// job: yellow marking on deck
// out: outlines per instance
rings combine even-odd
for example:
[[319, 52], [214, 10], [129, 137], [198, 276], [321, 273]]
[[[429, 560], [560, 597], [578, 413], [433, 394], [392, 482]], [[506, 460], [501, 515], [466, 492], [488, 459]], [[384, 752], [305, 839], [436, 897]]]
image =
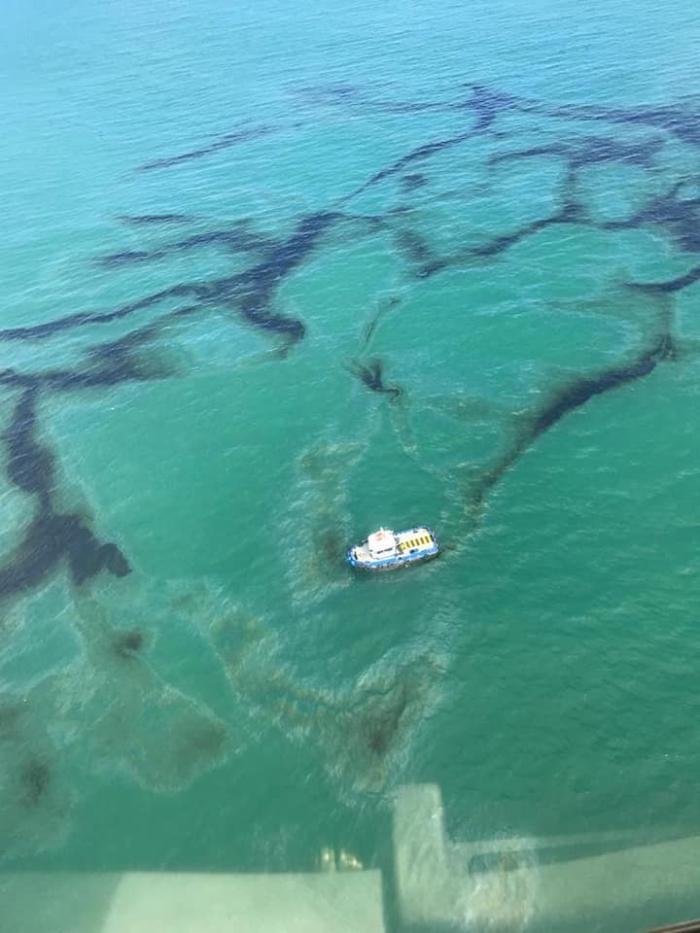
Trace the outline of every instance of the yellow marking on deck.
[[403, 552], [411, 549], [432, 546], [434, 542], [432, 535], [426, 533], [403, 540], [398, 543], [398, 548], [400, 552]]

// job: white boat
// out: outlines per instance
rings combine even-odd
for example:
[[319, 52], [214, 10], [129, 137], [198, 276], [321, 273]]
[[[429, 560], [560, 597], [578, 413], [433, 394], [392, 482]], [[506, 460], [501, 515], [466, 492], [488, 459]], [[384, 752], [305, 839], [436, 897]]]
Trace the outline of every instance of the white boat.
[[368, 536], [366, 540], [350, 548], [347, 553], [347, 561], [352, 568], [376, 571], [393, 570], [431, 559], [439, 554], [439, 545], [433, 531], [425, 526], [419, 526], [403, 531], [396, 532], [386, 528], [381, 528]]

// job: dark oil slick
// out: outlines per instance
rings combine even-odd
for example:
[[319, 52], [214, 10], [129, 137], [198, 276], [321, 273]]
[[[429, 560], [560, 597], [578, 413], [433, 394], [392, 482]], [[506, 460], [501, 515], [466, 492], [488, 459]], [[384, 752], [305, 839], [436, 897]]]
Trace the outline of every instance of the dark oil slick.
[[428, 184], [428, 180], [422, 173], [408, 173], [401, 178], [401, 187], [403, 191], [410, 192], [426, 186]]
[[0, 596], [6, 597], [36, 587], [64, 560], [74, 582], [79, 585], [105, 569], [118, 577], [128, 574], [130, 569], [127, 559], [114, 543], [102, 543], [85, 524], [83, 518], [76, 514], [60, 514], [54, 507], [55, 481], [55, 457], [48, 447], [36, 438], [37, 420], [38, 386], [35, 382], [23, 391], [15, 407], [12, 419], [2, 436], [5, 458], [7, 479], [12, 485], [34, 497], [36, 505], [33, 517], [14, 551], [0, 563]]
[[144, 226], [170, 224], [180, 224], [192, 222], [193, 218], [189, 215], [180, 213], [163, 213], [161, 214], [129, 215], [121, 215], [117, 218], [121, 223], [131, 226]]
[[373, 359], [363, 363], [356, 360], [349, 369], [362, 383], [366, 388], [373, 392], [389, 396], [390, 400], [394, 401], [401, 396], [402, 390], [398, 386], [385, 383], [383, 371], [384, 365], [381, 359]]
[[230, 133], [222, 135], [209, 144], [204, 146], [171, 156], [148, 161], [139, 166], [137, 171], [145, 172], [175, 167], [184, 163], [201, 159], [213, 154], [269, 135], [275, 131], [274, 127], [266, 126], [244, 127]]
[[20, 776], [23, 792], [22, 802], [27, 807], [32, 808], [37, 806], [47, 793], [51, 777], [50, 767], [43, 759], [31, 758], [21, 766]]
[[143, 633], [136, 629], [121, 633], [114, 638], [113, 645], [114, 654], [119, 658], [127, 660], [134, 658], [141, 651], [144, 646], [145, 639]]
[[[102, 542], [77, 514], [63, 514], [57, 506], [55, 456], [38, 432], [38, 411], [41, 398], [55, 393], [93, 391], [177, 375], [160, 360], [154, 345], [174, 321], [213, 310], [230, 312], [244, 323], [280, 341], [286, 353], [308, 334], [304, 321], [279, 310], [276, 300], [280, 285], [319, 250], [330, 232], [348, 228], [348, 237], [337, 236], [338, 244], [357, 234], [359, 220], [368, 232], [390, 235], [416, 277], [434, 276], [458, 262], [493, 262], [518, 243], [546, 229], [566, 225], [582, 225], [604, 230], [656, 227], [669, 235], [683, 253], [700, 252], [700, 197], [688, 178], [680, 178], [665, 195], [655, 197], [624, 221], [595, 223], [577, 190], [579, 171], [617, 162], [653, 172], [667, 135], [700, 149], [700, 112], [691, 104], [630, 108], [578, 105], [561, 106], [514, 96], [476, 83], [457, 87], [450, 99], [399, 101], [374, 98], [355, 88], [340, 85], [304, 92], [325, 106], [346, 107], [368, 114], [388, 113], [410, 117], [431, 112], [453, 115], [458, 124], [454, 133], [424, 140], [376, 171], [332, 206], [298, 216], [286, 237], [255, 231], [248, 220], [197, 232], [152, 248], [120, 250], [97, 259], [106, 270], [165, 260], [172, 255], [216, 246], [247, 265], [224, 276], [177, 283], [114, 308], [78, 311], [52, 320], [0, 329], [0, 342], [45, 342], [64, 332], [122, 322], [128, 329], [119, 337], [96, 343], [71, 367], [31, 371], [15, 369], [0, 370], [0, 385], [15, 396], [13, 412], [1, 439], [7, 482], [34, 498], [34, 513], [15, 548], [0, 564], [0, 595], [11, 596], [38, 586], [63, 563], [77, 586], [104, 571], [119, 576], [129, 573], [129, 562], [115, 543]], [[491, 137], [501, 147], [488, 158], [489, 165], [537, 157], [555, 157], [565, 164], [565, 179], [555, 211], [513, 231], [494, 230], [489, 239], [446, 256], [438, 254], [412, 217], [411, 195], [421, 198], [430, 182], [431, 161], [440, 154]], [[673, 359], [672, 315], [665, 316], [662, 329], [635, 358], [555, 387], [548, 401], [525, 417], [512, 448], [482, 476], [470, 498], [477, 506], [527, 448], [568, 414], [595, 397], [646, 377], [662, 362]], [[599, 135], [571, 135], [537, 146], [517, 147], [517, 133], [499, 131], [498, 118], [509, 113], [532, 114], [541, 120], [594, 122], [603, 127]], [[274, 134], [277, 127], [244, 126], [211, 142], [176, 155], [144, 162], [137, 170], [145, 172], [169, 168]], [[350, 202], [368, 189], [396, 178], [403, 204], [363, 218], [347, 213]], [[402, 395], [399, 385], [385, 383], [383, 360], [355, 361], [350, 369], [367, 389], [395, 401]], [[183, 227], [192, 221], [188, 215], [171, 211], [121, 215], [120, 222], [133, 227]], [[700, 281], [700, 266], [695, 266], [671, 280], [630, 284], [662, 299]], [[135, 633], [113, 648], [118, 655], [129, 658], [141, 648]], [[653, 130], [654, 136], [629, 139], [610, 130], [628, 126]], [[150, 320], [130, 327], [130, 319], [149, 312]], [[368, 343], [380, 319], [378, 315], [364, 336]]]
[[105, 268], [160, 260], [172, 254], [195, 250], [205, 246], [215, 245], [220, 246], [233, 253], [247, 254], [274, 248], [274, 242], [266, 237], [250, 232], [247, 224], [243, 223], [231, 229], [218, 231], [214, 230], [193, 235], [151, 251], [141, 250], [122, 251], [104, 256], [99, 260], [99, 264]]
[[496, 462], [479, 479], [470, 491], [470, 502], [477, 510], [481, 508], [488, 494], [525, 451], [533, 445], [537, 438], [549, 430], [565, 416], [587, 404], [591, 399], [644, 378], [653, 372], [660, 362], [674, 360], [673, 342], [670, 333], [663, 332], [652, 344], [626, 363], [614, 365], [593, 374], [575, 377], [554, 389], [549, 397], [542, 406], [525, 415], [513, 443]]

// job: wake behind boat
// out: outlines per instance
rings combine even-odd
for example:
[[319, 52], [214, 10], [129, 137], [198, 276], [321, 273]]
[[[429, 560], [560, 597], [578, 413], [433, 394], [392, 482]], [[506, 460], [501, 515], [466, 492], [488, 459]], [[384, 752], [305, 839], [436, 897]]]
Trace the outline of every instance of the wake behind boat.
[[376, 571], [392, 570], [429, 560], [439, 554], [439, 546], [433, 531], [423, 525], [403, 531], [395, 532], [389, 529], [381, 528], [359, 544], [349, 549], [347, 553], [347, 561], [352, 568]]

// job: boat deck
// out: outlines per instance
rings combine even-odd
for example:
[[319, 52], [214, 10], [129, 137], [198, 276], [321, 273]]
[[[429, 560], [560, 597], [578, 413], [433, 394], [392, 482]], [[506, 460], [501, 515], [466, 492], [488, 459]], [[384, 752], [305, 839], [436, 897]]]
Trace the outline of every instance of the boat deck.
[[368, 569], [390, 569], [426, 559], [437, 555], [439, 549], [435, 536], [431, 530], [424, 526], [420, 526], [398, 532], [381, 529], [348, 552], [348, 560], [352, 566]]

